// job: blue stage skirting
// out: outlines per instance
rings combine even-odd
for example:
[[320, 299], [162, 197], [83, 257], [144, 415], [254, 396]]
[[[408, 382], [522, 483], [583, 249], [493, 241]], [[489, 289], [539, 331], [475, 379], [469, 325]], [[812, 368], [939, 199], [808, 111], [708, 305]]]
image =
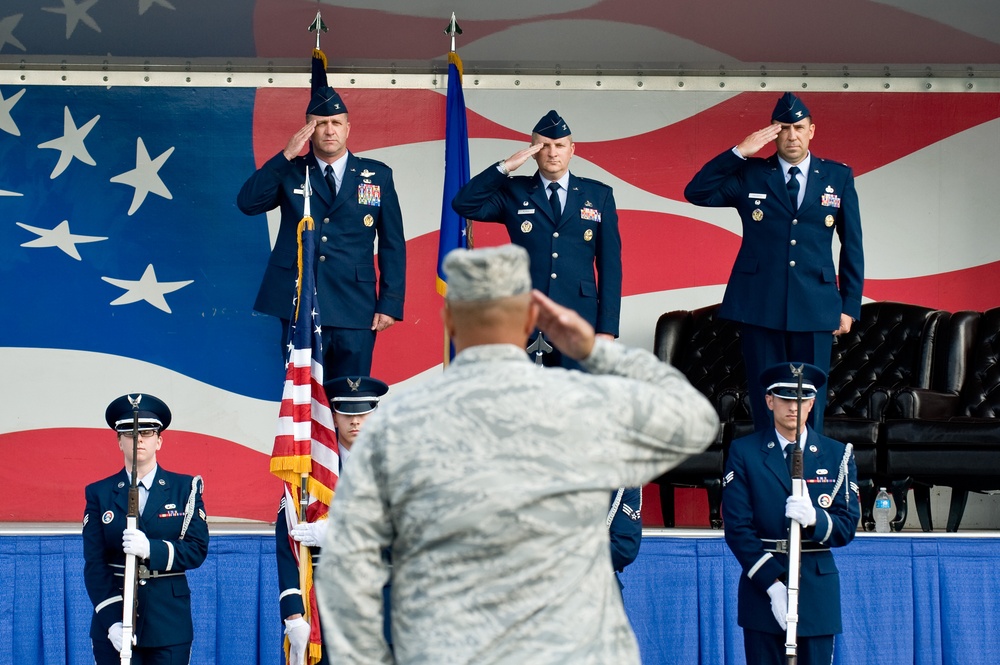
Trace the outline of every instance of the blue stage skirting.
[[[865, 535], [836, 552], [843, 592], [844, 634], [836, 640], [835, 664], [991, 665], [1000, 662], [1000, 539], [896, 535], [877, 538]], [[720, 536], [701, 537], [646, 536], [638, 558], [623, 574], [626, 607], [638, 637], [645, 663], [728, 665], [744, 664], [741, 629], [736, 625], [736, 592], [739, 569]], [[82, 584], [82, 544], [79, 535], [0, 536], [0, 665], [81, 665], [93, 663], [88, 634], [92, 607]], [[191, 664], [278, 665], [282, 663], [273, 535], [213, 535], [206, 564], [190, 573], [196, 631]]]

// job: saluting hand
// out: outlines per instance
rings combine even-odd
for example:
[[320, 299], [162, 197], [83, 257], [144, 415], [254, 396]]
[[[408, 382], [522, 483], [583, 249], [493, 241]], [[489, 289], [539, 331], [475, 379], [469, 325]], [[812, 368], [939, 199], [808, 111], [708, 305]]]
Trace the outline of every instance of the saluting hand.
[[735, 147], [743, 157], [749, 157], [754, 155], [766, 145], [776, 139], [781, 130], [780, 124], [772, 124], [767, 127], [753, 133], [748, 136]]
[[301, 153], [306, 144], [313, 135], [316, 125], [316, 121], [312, 120], [303, 127], [298, 130], [289, 140], [282, 153], [289, 162]]
[[548, 340], [565, 355], [575, 360], [580, 360], [588, 357], [593, 349], [596, 337], [593, 327], [574, 310], [559, 305], [535, 288], [532, 292], [532, 300], [539, 310], [537, 326], [545, 335]]
[[505, 160], [505, 165], [508, 171], [512, 172], [521, 166], [530, 158], [542, 149], [543, 144], [537, 143], [515, 153], [510, 157]]

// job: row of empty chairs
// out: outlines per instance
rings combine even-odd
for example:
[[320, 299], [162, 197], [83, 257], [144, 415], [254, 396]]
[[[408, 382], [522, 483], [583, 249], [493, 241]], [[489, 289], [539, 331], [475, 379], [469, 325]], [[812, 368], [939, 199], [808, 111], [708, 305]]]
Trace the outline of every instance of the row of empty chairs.
[[[854, 445], [861, 492], [863, 529], [874, 529], [871, 509], [878, 486], [889, 487], [898, 509], [891, 528], [901, 531], [907, 515], [907, 493], [912, 488], [922, 530], [933, 530], [929, 489], [935, 485], [953, 488], [947, 530], [958, 530], [969, 491], [1000, 490], [1000, 319], [1000, 308], [979, 312], [966, 311], [954, 313], [896, 302], [872, 302], [862, 305], [861, 317], [849, 333], [835, 338], [832, 351], [824, 434]], [[658, 319], [653, 348], [659, 358], [674, 365], [716, 405], [722, 425], [716, 441], [703, 453], [689, 459], [657, 480], [665, 526], [673, 526], [673, 487], [701, 487], [707, 489], [710, 526], [721, 529], [721, 479], [730, 442], [753, 431], [737, 323], [717, 318], [718, 304], [696, 310], [667, 312]]]

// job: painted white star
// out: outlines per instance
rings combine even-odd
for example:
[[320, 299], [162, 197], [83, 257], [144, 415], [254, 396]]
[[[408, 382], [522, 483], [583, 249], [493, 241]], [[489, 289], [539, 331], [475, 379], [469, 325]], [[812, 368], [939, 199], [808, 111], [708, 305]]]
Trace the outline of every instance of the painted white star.
[[92, 166], [97, 164], [87, 150], [84, 144], [85, 139], [101, 116], [97, 115], [80, 128], [76, 127], [70, 111], [67, 105], [64, 109], [64, 136], [37, 145], [39, 148], [59, 150], [61, 154], [49, 179], [56, 179], [68, 166], [74, 157], [87, 164]]
[[126, 290], [124, 294], [110, 303], [112, 305], [121, 305], [144, 301], [167, 313], [172, 313], [163, 295], [180, 289], [194, 282], [190, 280], [171, 282], [158, 282], [152, 264], [149, 264], [139, 281], [116, 279], [102, 276], [102, 280]]
[[139, 15], [142, 15], [155, 4], [164, 7], [168, 9], [175, 10], [175, 7], [166, 0], [139, 0]]
[[136, 188], [128, 213], [130, 217], [143, 203], [148, 193], [156, 194], [167, 199], [172, 199], [172, 195], [157, 173], [174, 150], [173, 146], [156, 158], [152, 160], [140, 136], [137, 140], [136, 161], [136, 168], [111, 178], [111, 182], [125, 184]]
[[62, 0], [63, 4], [63, 8], [53, 7], [42, 7], [43, 11], [65, 15], [67, 20], [66, 31], [66, 39], [69, 40], [78, 23], [82, 21], [86, 25], [100, 34], [101, 29], [94, 19], [89, 16], [87, 12], [90, 8], [96, 4], [98, 0], [84, 0], [80, 4], [76, 4], [73, 0]]
[[63, 220], [58, 226], [50, 230], [32, 226], [16, 221], [17, 225], [39, 236], [35, 239], [21, 244], [21, 247], [57, 247], [71, 257], [79, 261], [83, 260], [76, 247], [76, 243], [88, 243], [107, 240], [107, 237], [89, 236], [71, 233], [68, 220]]
[[16, 14], [3, 18], [0, 22], [0, 52], [2, 52], [4, 45], [9, 43], [22, 51], [26, 51], [25, 47], [18, 39], [13, 36], [13, 31], [24, 14]]
[[9, 98], [5, 100], [0, 92], [0, 130], [4, 131], [15, 136], [20, 136], [20, 131], [11, 115], [11, 111], [13, 107], [25, 93], [25, 89], [23, 88]]
[[0, 190], [0, 197], [4, 196], [19, 197], [24, 195], [21, 193], [10, 191], [4, 190]]

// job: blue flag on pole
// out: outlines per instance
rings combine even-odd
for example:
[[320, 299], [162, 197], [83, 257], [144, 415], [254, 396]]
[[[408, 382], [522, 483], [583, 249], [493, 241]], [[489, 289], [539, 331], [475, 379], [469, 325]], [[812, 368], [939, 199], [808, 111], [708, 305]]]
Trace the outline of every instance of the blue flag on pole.
[[467, 122], [462, 82], [462, 61], [456, 52], [449, 52], [449, 59], [446, 113], [445, 168], [436, 286], [439, 294], [445, 295], [447, 291], [447, 281], [442, 268], [444, 257], [454, 248], [468, 248], [467, 221], [452, 209], [451, 202], [461, 188], [469, 181], [470, 175]]

